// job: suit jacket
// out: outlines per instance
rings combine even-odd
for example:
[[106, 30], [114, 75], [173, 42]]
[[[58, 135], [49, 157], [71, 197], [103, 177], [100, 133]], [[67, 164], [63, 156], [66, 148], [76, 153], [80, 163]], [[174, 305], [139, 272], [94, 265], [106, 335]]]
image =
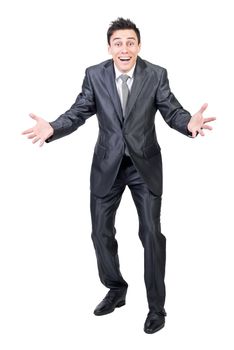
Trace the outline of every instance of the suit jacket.
[[119, 169], [126, 145], [134, 164], [150, 190], [157, 195], [162, 195], [162, 164], [160, 147], [157, 140], [155, 129], [155, 115], [158, 109], [169, 126], [186, 135], [190, 136], [187, 126], [191, 116], [181, 105], [170, 90], [166, 69], [153, 64], [138, 57], [134, 74], [134, 79], [127, 105], [125, 119], [123, 120], [122, 108], [116, 86], [113, 60], [108, 60], [97, 65], [87, 68], [81, 91], [71, 108], [54, 121], [50, 123], [54, 130], [53, 136], [46, 141], [49, 142], [69, 134], [85, 123], [86, 119], [96, 114], [98, 119], [99, 127], [99, 133], [94, 151], [90, 177], [90, 190], [96, 195], [102, 197], [106, 195], [113, 184]]

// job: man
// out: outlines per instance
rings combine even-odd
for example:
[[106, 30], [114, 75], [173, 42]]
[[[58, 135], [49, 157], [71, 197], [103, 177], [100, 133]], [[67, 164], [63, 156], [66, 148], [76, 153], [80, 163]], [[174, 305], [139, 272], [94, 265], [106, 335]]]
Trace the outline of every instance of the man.
[[92, 237], [96, 254], [100, 280], [110, 290], [94, 311], [95, 315], [105, 315], [124, 305], [128, 286], [120, 272], [118, 259], [115, 223], [115, 217], [124, 189], [128, 185], [138, 212], [139, 222], [139, 235], [144, 248], [144, 274], [149, 310], [144, 326], [144, 332], [153, 334], [164, 326], [166, 313], [164, 308], [165, 300], [165, 286], [164, 282], [166, 250], [166, 239], [161, 232], [160, 221], [162, 186], [162, 168], [160, 148], [156, 138], [154, 119], [158, 109], [168, 125], [187, 136], [195, 137], [198, 133], [204, 137], [204, 129], [212, 129], [207, 123], [216, 118], [203, 118], [203, 113], [208, 104], [203, 105], [195, 115], [191, 116], [180, 104], [170, 90], [166, 69], [142, 60], [138, 55], [141, 47], [140, 33], [136, 25], [129, 20], [119, 18], [111, 23], [107, 33], [108, 51], [112, 55], [112, 59], [88, 68], [83, 82], [82, 91], [71, 108], [54, 121], [50, 123], [33, 114], [29, 114], [36, 122], [35, 126], [23, 132], [34, 143], [40, 141], [41, 146], [46, 142], [50, 142], [71, 133], [85, 123], [86, 119], [96, 114], [99, 122], [99, 133], [94, 152], [90, 176], [91, 186], [90, 206], [92, 221]]

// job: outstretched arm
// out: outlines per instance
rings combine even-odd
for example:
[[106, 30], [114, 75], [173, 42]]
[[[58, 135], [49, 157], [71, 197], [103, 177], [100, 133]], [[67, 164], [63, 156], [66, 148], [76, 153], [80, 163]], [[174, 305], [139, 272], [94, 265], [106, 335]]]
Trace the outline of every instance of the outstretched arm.
[[205, 134], [203, 130], [204, 129], [212, 130], [212, 126], [206, 124], [212, 121], [216, 120], [216, 118], [214, 117], [205, 118], [203, 117], [203, 113], [206, 109], [208, 105], [206, 102], [205, 104], [203, 104], [199, 111], [192, 116], [189, 122], [187, 127], [190, 132], [191, 132], [192, 136], [192, 137], [196, 137], [198, 133], [202, 136], [205, 136]]
[[54, 130], [48, 122], [42, 118], [35, 115], [36, 114], [30, 113], [30, 117], [36, 121], [36, 125], [33, 127], [22, 132], [23, 135], [27, 135], [28, 139], [32, 139], [32, 143], [36, 143], [36, 142], [40, 141], [39, 145], [42, 147], [45, 141], [45, 140], [52, 136], [54, 132]]
[[199, 111], [192, 116], [189, 112], [184, 109], [171, 91], [170, 88], [166, 70], [163, 69], [158, 89], [156, 102], [159, 109], [164, 119], [170, 127], [186, 135], [195, 138], [199, 133], [201, 136], [205, 136], [203, 129], [207, 129], [211, 130], [212, 128], [208, 123], [217, 119], [213, 117], [207, 118], [203, 118], [203, 112], [207, 109], [208, 104], [203, 104]]
[[34, 140], [31, 142], [35, 143], [40, 140], [40, 146], [42, 146], [45, 142], [49, 142], [68, 135], [73, 132], [79, 127], [85, 123], [87, 119], [96, 113], [96, 106], [94, 94], [91, 83], [88, 68], [86, 72], [82, 87], [82, 91], [77, 97], [75, 102], [69, 110], [68, 110], [54, 121], [49, 123], [43, 119], [31, 113], [30, 116], [37, 122], [34, 127], [24, 131], [22, 134], [28, 135], [28, 138]]

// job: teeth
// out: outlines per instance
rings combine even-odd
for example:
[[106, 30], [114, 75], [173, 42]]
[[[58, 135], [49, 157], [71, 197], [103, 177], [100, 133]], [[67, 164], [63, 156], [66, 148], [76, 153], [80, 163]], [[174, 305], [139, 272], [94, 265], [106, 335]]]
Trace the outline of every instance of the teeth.
[[131, 59], [129, 58], [120, 58], [120, 60], [125, 61], [127, 61]]

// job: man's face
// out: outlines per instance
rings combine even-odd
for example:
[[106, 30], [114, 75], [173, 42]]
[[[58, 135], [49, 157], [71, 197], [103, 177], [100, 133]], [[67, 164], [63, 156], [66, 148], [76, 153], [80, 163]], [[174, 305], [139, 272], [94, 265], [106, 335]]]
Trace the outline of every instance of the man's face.
[[136, 34], [134, 30], [130, 29], [131, 30], [126, 29], [122, 30], [116, 30], [110, 38], [110, 45], [108, 45], [108, 51], [112, 56], [113, 60], [119, 71], [123, 73], [127, 73], [133, 67], [137, 60], [137, 56], [140, 50], [140, 44], [138, 43], [138, 39]]

